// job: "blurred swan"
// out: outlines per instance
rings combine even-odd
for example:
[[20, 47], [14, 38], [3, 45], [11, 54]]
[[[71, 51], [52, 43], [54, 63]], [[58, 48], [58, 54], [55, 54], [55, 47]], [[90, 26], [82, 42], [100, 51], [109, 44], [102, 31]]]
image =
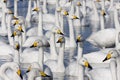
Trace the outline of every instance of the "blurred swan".
[[60, 73], [64, 73], [65, 69], [64, 62], [64, 56], [65, 44], [65, 40], [63, 36], [60, 36], [57, 42], [58, 43], [60, 43], [59, 54], [58, 55], [58, 59], [56, 60], [47, 60], [45, 63], [51, 70], [53, 73], [58, 73], [56, 72]]
[[[0, 75], [3, 80], [17, 80], [15, 79], [20, 80], [22, 79], [21, 71], [18, 64], [14, 62], [6, 62], [8, 63], [3, 63], [5, 64], [1, 65], [0, 70]], [[13, 72], [9, 71], [9, 73], [7, 73], [7, 69], [11, 69], [12, 71]]]

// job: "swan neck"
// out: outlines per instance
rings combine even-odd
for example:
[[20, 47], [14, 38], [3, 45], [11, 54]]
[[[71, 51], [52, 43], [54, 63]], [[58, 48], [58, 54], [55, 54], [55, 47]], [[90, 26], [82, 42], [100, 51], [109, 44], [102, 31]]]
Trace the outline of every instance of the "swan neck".
[[15, 50], [14, 61], [15, 62], [19, 64], [20, 64], [20, 54], [18, 50]]
[[98, 15], [96, 6], [94, 1], [92, 1], [93, 8], [95, 15]]
[[38, 61], [40, 66], [43, 72], [43, 68], [44, 56], [43, 48], [41, 46], [39, 49]]
[[105, 27], [104, 20], [105, 22], [105, 17], [101, 15], [100, 17], [101, 19], [100, 24], [101, 22], [101, 30], [105, 29], [104, 25]]
[[56, 23], [56, 26], [59, 27], [60, 26], [59, 19], [59, 14], [56, 10], [55, 13], [55, 17], [56, 21], [55, 19]]
[[38, 30], [38, 36], [43, 36], [43, 18], [42, 13], [43, 12], [39, 11], [39, 17]]
[[69, 29], [70, 33], [69, 31], [70, 35], [69, 34], [70, 38], [70, 46], [72, 47], [76, 47], [76, 44], [74, 32], [73, 23], [72, 19], [69, 19]]
[[45, 13], [49, 12], [47, 10], [47, 0], [44, 0], [43, 3], [43, 12]]
[[26, 40], [26, 31], [25, 24], [22, 24], [22, 26], [24, 33], [22, 33], [22, 44], [24, 44]]
[[18, 17], [16, 16], [18, 16], [17, 11], [17, 0], [14, 0], [14, 16]]
[[86, 0], [83, 0], [83, 14], [85, 18], [86, 15]]
[[59, 53], [58, 60], [58, 65], [63, 66], [64, 66], [64, 55], [65, 43], [61, 43], [61, 45], [59, 49]]
[[33, 1], [29, 0], [28, 5], [28, 9], [26, 19], [26, 21], [30, 22], [31, 16], [31, 2]]
[[105, 0], [102, 0], [101, 4], [102, 6], [102, 10], [105, 10]]
[[64, 20], [63, 19], [64, 17], [61, 13], [60, 15], [60, 22], [61, 30], [64, 34]]
[[120, 28], [119, 28], [120, 26], [119, 22], [117, 9], [114, 9], [114, 18], [115, 28], [118, 30], [120, 30]]
[[72, 1], [71, 3], [71, 7], [70, 14], [74, 14], [75, 9], [74, 11], [74, 5]]
[[82, 65], [78, 65], [79, 69], [78, 74], [82, 74], [80, 75], [79, 75], [78, 79], [80, 80], [84, 80], [84, 76], [85, 74], [84, 69]]
[[1, 24], [3, 31], [6, 31], [7, 27], [6, 29], [6, 15], [3, 7], [2, 9], [2, 24]]
[[50, 48], [51, 58], [56, 60], [57, 58], [57, 54], [55, 42], [55, 33], [52, 33], [50, 39]]
[[78, 48], [77, 57], [78, 62], [79, 60], [79, 59], [83, 57], [82, 51], [83, 53], [83, 48], [82, 47], [83, 45], [80, 41], [78, 44]]

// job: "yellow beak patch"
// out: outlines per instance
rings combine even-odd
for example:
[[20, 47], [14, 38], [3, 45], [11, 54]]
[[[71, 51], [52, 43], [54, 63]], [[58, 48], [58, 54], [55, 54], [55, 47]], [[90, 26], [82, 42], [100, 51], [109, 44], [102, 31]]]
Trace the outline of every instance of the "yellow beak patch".
[[85, 67], [88, 67], [89, 65], [88, 61], [87, 60], [84, 64]]
[[69, 15], [69, 14], [66, 10], [65, 12], [64, 10], [63, 15]]
[[40, 71], [40, 75], [43, 77], [44, 77], [48, 76], [42, 71]]
[[107, 55], [107, 59], [110, 59], [111, 57], [111, 53], [108, 53]]
[[17, 72], [17, 73], [20, 77], [21, 72], [20, 68]]

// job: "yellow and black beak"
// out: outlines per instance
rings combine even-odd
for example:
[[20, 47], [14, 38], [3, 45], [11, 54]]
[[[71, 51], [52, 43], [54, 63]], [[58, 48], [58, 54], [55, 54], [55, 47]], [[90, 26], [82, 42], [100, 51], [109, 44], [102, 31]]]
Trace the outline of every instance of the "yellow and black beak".
[[14, 26], [18, 24], [19, 24], [19, 20], [15, 20], [15, 23], [13, 24]]
[[34, 42], [32, 46], [30, 46], [30, 48], [37, 47], [38, 46], [38, 42]]
[[6, 0], [2, 1], [5, 3], [8, 1]]
[[27, 73], [31, 71], [31, 65], [26, 72]]
[[33, 11], [37, 11], [38, 13], [39, 9], [38, 7], [34, 9], [33, 10]]
[[65, 16], [69, 15], [68, 11], [64, 11], [63, 14]]
[[80, 2], [77, 2], [77, 6], [82, 6]]
[[105, 16], [106, 14], [104, 10], [102, 10], [101, 13], [101, 15]]
[[18, 29], [19, 31], [24, 32], [21, 25], [20, 27], [19, 25]]
[[79, 19], [77, 16], [73, 15], [72, 18], [73, 19]]
[[81, 36], [78, 36], [76, 42], [78, 42], [76, 43], [81, 42]]
[[13, 19], [17, 20], [19, 19], [15, 16], [13, 16]]
[[102, 2], [100, 0], [96, 0], [96, 2]]
[[16, 42], [15, 49], [19, 51], [20, 47], [21, 46], [17, 43]]
[[103, 62], [107, 60], [111, 59], [111, 53], [108, 53], [106, 57], [103, 61]]
[[84, 64], [84, 66], [89, 68], [92, 69], [92, 66], [87, 62], [89, 61], [85, 61]]
[[11, 36], [12, 37], [14, 37], [18, 34], [16, 33], [18, 32], [14, 31]]
[[63, 39], [62, 37], [58, 39], [57, 43], [62, 43]]
[[43, 77], [52, 77], [48, 75], [42, 71], [40, 71], [40, 75]]
[[9, 14], [14, 14], [10, 9], [8, 13]]
[[17, 72], [17, 74], [21, 77], [19, 78], [23, 79], [20, 68]]
[[57, 31], [57, 34], [64, 35], [59, 28]]

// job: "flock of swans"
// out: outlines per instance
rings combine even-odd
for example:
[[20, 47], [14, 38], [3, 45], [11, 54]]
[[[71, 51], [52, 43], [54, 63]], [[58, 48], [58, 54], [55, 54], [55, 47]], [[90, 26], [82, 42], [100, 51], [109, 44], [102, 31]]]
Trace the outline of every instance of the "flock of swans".
[[[119, 13], [120, 5], [119, 1], [111, 0], [13, 0], [14, 2], [12, 4], [11, 0], [0, 0], [0, 58], [0, 80], [102, 80], [120, 80], [120, 57], [119, 59], [120, 51], [120, 32]], [[84, 54], [84, 48], [87, 47], [83, 45], [88, 41], [94, 47], [99, 48], [99, 51], [96, 51]], [[20, 16], [20, 14], [24, 14], [26, 13], [19, 13], [18, 10], [19, 9], [18, 4], [21, 3], [27, 3], [27, 8], [26, 12], [27, 12], [25, 16]], [[86, 32], [85, 29], [88, 29], [88, 36], [85, 37]], [[55, 6], [52, 9], [51, 6]], [[13, 8], [12, 5], [13, 4]]]

